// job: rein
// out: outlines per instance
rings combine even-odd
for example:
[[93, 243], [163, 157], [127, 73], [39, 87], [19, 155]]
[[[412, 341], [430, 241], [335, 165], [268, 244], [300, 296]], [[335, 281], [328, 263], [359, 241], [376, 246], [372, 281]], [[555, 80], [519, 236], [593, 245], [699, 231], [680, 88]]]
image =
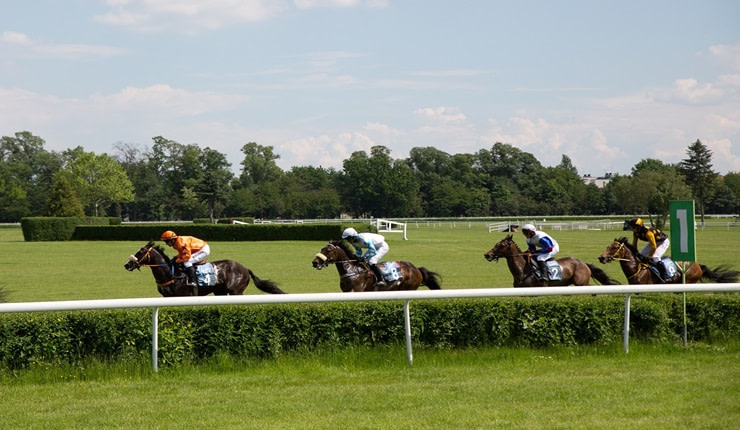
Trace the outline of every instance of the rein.
[[[621, 242], [619, 248], [613, 254], [612, 259], [619, 261], [628, 261], [626, 262], [635, 261], [637, 264], [637, 269], [633, 275], [627, 277], [629, 279], [636, 278], [648, 265], [636, 259], [629, 259], [625, 258], [625, 244]], [[621, 256], [617, 254], [621, 252]]]

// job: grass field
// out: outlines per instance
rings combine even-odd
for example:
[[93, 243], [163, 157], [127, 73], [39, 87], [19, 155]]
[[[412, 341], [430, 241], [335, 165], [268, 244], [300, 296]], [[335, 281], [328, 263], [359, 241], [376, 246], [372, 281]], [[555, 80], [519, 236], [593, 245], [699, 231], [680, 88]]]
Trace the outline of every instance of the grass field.
[[[740, 420], [740, 342], [736, 339], [720, 345], [695, 344], [690, 346], [632, 343], [627, 355], [620, 344], [549, 349], [487, 348], [449, 351], [414, 349], [414, 366], [408, 366], [403, 346], [349, 349], [249, 361], [219, 356], [203, 364], [166, 367], [154, 375], [148, 356], [128, 363], [89, 363], [67, 368], [38, 367], [13, 373], [0, 373], [0, 428], [57, 429], [140, 428], [330, 429], [339, 428], [389, 429], [512, 428], [523, 429], [733, 429]], [[149, 270], [131, 273], [122, 269], [127, 257], [144, 244], [136, 242], [24, 242], [19, 228], [1, 228], [0, 241], [6, 250], [0, 283], [12, 302], [158, 296]], [[407, 260], [443, 274], [443, 288], [509, 287], [512, 280], [505, 263], [488, 263], [482, 254], [506, 234], [488, 232], [484, 223], [446, 223], [410, 225], [407, 242], [397, 235], [387, 235], [391, 246], [389, 258]], [[336, 269], [316, 270], [309, 263], [325, 242], [212, 242], [212, 259], [233, 258], [253, 269], [260, 277], [275, 280], [289, 293], [339, 292]], [[740, 230], [716, 227], [697, 232], [697, 260], [713, 268], [721, 264], [738, 265], [736, 254], [729, 246], [740, 238]], [[561, 256], [570, 255], [598, 265], [596, 258], [622, 230], [552, 232], [561, 245]], [[601, 265], [612, 277], [625, 282], [618, 265]], [[250, 285], [248, 294], [263, 294]], [[516, 234], [517, 243], [524, 244], [523, 236]]]
[[[20, 228], [1, 228], [0, 243], [5, 252], [0, 279], [0, 287], [5, 288], [11, 302], [146, 297], [158, 296], [151, 272], [147, 269], [131, 273], [124, 270], [123, 265], [128, 257], [145, 243], [95, 241], [83, 242], [24, 242]], [[478, 288], [511, 287], [512, 278], [504, 261], [494, 263], [485, 261], [483, 254], [504, 237], [506, 233], [489, 233], [484, 222], [443, 222], [439, 223], [413, 223], [409, 225], [407, 242], [398, 234], [386, 234], [391, 249], [387, 259], [404, 260], [440, 273], [443, 278], [443, 288]], [[279, 241], [275, 242], [211, 242], [211, 260], [234, 259], [246, 265], [261, 278], [275, 280], [287, 293], [339, 292], [339, 279], [335, 268], [331, 267], [318, 271], [311, 267], [311, 261], [326, 241]], [[617, 263], [605, 265], [598, 263], [597, 257], [614, 238], [628, 233], [619, 229], [598, 231], [564, 231], [550, 232], [560, 243], [560, 256], [572, 256], [597, 265], [619, 282], [627, 283]], [[723, 263], [738, 266], [737, 254], [729, 247], [740, 240], [740, 228], [711, 227], [697, 231], [697, 259], [712, 268]], [[250, 284], [246, 294], [264, 294]], [[515, 240], [524, 248], [524, 236], [516, 232]], [[174, 256], [172, 249], [166, 248], [169, 256]]]
[[451, 351], [423, 351], [411, 367], [405, 361], [402, 347], [329, 351], [317, 355], [285, 356], [269, 361], [239, 362], [217, 359], [199, 366], [170, 368], [153, 375], [143, 366], [135, 369], [105, 365], [71, 369], [43, 369], [15, 378], [0, 378], [1, 428], [45, 429], [297, 429], [495, 429], [736, 429], [740, 420], [739, 393], [740, 351], [736, 346], [695, 345], [687, 349], [674, 345], [635, 345], [627, 355], [617, 347], [580, 347], [546, 350], [500, 348]]

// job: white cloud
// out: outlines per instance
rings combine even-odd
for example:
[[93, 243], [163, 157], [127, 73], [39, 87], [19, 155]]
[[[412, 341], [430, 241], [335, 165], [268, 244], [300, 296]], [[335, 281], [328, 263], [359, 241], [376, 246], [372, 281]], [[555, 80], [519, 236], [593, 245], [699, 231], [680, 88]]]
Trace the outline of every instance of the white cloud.
[[23, 33], [8, 31], [0, 34], [0, 46], [8, 50], [10, 55], [17, 57], [51, 59], [81, 60], [102, 59], [118, 56], [124, 54], [126, 50], [119, 48], [101, 45], [75, 44], [59, 44], [39, 42], [34, 40], [27, 35]]
[[733, 45], [719, 44], [721, 45], [713, 45], [709, 47], [709, 52], [712, 57], [723, 64], [727, 64], [736, 70], [740, 70], [740, 43], [737, 43]]
[[112, 25], [132, 28], [138, 31], [150, 32], [157, 31], [176, 31], [190, 33], [205, 29], [211, 30], [242, 22], [254, 22], [267, 20], [279, 14], [286, 6], [285, 1], [277, 0], [211, 0], [207, 1], [193, 0], [109, 0], [105, 2], [111, 11], [95, 17], [97, 21]]
[[435, 123], [440, 124], [461, 123], [466, 121], [466, 117], [458, 108], [450, 107], [438, 107], [436, 108], [422, 108], [415, 111], [418, 115]]
[[294, 0], [294, 5], [299, 9], [306, 9], [336, 7], [346, 7], [363, 6], [380, 8], [378, 7], [385, 7], [389, 4], [390, 0]]

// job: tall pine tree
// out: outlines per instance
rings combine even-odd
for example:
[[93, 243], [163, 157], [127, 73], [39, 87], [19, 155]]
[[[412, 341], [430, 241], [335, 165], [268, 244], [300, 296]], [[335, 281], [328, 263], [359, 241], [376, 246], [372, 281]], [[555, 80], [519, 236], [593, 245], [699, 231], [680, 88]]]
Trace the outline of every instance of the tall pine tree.
[[717, 174], [712, 170], [712, 151], [707, 148], [698, 138], [697, 141], [690, 145], [687, 149], [688, 158], [683, 160], [679, 164], [679, 168], [686, 178], [687, 183], [693, 192], [694, 198], [698, 201], [702, 226], [704, 222], [704, 209], [706, 202], [712, 193], [715, 178]]

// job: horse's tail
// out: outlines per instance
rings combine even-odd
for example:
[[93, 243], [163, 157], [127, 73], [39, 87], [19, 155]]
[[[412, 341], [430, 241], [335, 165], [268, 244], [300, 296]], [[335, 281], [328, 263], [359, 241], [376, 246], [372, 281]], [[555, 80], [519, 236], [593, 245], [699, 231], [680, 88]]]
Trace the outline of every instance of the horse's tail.
[[592, 264], [587, 264], [587, 265], [591, 271], [591, 277], [596, 280], [603, 285], [619, 285], [619, 282], [609, 277], [604, 270]]
[[272, 294], [285, 294], [285, 292], [281, 290], [275, 282], [267, 280], [263, 280], [256, 276], [251, 269], [247, 269], [250, 276], [254, 283], [257, 288], [264, 292]]
[[729, 265], [721, 265], [712, 270], [708, 267], [700, 263], [700, 267], [702, 271], [702, 279], [710, 281], [717, 283], [734, 283], [738, 282], [738, 278], [740, 275], [740, 271], [732, 270]]
[[431, 271], [423, 267], [418, 268], [422, 275], [422, 280], [421, 284], [427, 286], [431, 290], [441, 290], [441, 276], [436, 272]]

